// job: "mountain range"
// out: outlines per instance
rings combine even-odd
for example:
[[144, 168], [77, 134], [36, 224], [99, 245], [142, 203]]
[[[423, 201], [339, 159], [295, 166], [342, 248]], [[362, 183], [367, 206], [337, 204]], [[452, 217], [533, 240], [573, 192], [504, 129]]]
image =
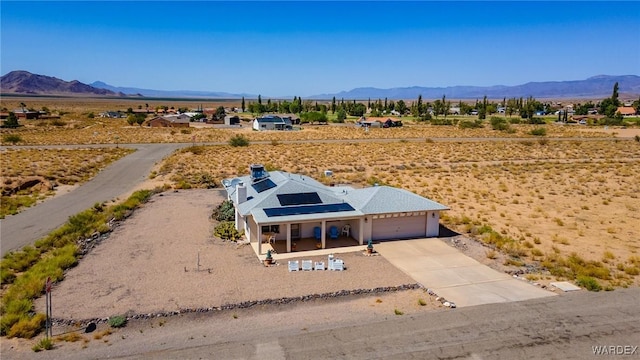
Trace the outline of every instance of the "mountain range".
[[0, 78], [0, 93], [6, 94], [43, 95], [92, 96], [125, 96], [125, 94], [104, 89], [97, 88], [80, 82], [76, 80], [70, 81], [66, 81], [53, 77], [35, 74], [25, 71], [13, 71], [8, 73]]
[[312, 98], [329, 99], [333, 97], [351, 99], [383, 98], [396, 99], [414, 99], [421, 95], [426, 99], [438, 99], [444, 95], [450, 99], [477, 99], [486, 96], [490, 98], [500, 98], [525, 97], [532, 96], [536, 98], [602, 98], [611, 96], [614, 84], [619, 82], [619, 93], [634, 97], [640, 95], [640, 76], [632, 75], [613, 76], [599, 75], [584, 80], [543, 82], [530, 82], [525, 84], [513, 86], [505, 86], [501, 85], [484, 87], [474, 86], [428, 87], [408, 87], [383, 89], [368, 87], [356, 88], [348, 91], [344, 91], [334, 94], [322, 94], [313, 96]]
[[224, 92], [202, 91], [180, 90], [158, 90], [130, 87], [119, 87], [110, 85], [100, 81], [96, 81], [90, 84], [90, 85], [96, 88], [108, 90], [115, 92], [120, 92], [128, 94], [138, 94], [147, 97], [175, 97], [198, 98], [223, 98], [225, 99], [247, 97], [245, 98], [257, 98], [257, 94], [248, 94], [244, 93], [240, 94], [236, 94]]
[[[423, 87], [415, 86], [383, 89], [370, 87], [363, 87], [341, 92], [322, 94], [306, 97], [306, 99], [330, 99], [334, 96], [338, 99], [414, 99], [421, 95], [425, 99], [437, 99], [444, 95], [450, 99], [477, 99], [486, 96], [490, 98], [516, 97], [557, 98], [602, 98], [610, 96], [615, 83], [619, 82], [619, 95], [634, 98], [640, 95], [640, 75], [622, 75], [618, 76], [600, 75], [583, 80], [566, 81], [534, 82], [513, 86], [496, 85], [483, 87], [479, 86]], [[177, 90], [157, 90], [129, 87], [116, 87], [97, 80], [89, 85], [76, 80], [66, 81], [53, 77], [35, 74], [24, 71], [12, 71], [0, 78], [0, 93], [5, 94], [82, 96], [129, 97], [155, 97], [229, 99], [245, 97], [249, 99], [258, 98], [255, 94], [236, 94], [224, 92]], [[263, 98], [269, 98], [266, 94]]]

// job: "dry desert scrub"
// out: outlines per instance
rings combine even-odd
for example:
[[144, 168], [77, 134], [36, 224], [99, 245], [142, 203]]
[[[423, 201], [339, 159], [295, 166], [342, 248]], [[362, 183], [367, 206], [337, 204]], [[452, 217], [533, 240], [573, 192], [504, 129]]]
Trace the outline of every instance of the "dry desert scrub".
[[[244, 122], [243, 127], [230, 129], [219, 128], [208, 125], [192, 124], [191, 128], [151, 128], [128, 124], [125, 119], [108, 119], [100, 118], [88, 119], [86, 114], [78, 114], [70, 113], [63, 116], [56, 126], [51, 121], [41, 120], [20, 121], [23, 127], [11, 130], [3, 130], [3, 134], [20, 135], [22, 145], [79, 144], [151, 143], [171, 143], [180, 142], [187, 143], [196, 142], [223, 143], [240, 133], [253, 142], [258, 141], [287, 141], [375, 139], [416, 139], [457, 137], [462, 138], [525, 137], [533, 137], [530, 133], [533, 128], [529, 125], [513, 125], [514, 133], [508, 133], [492, 130], [488, 127], [476, 129], [463, 129], [453, 126], [436, 126], [417, 123], [409, 124], [401, 128], [371, 129], [367, 132], [351, 124], [314, 126], [306, 125], [295, 131], [252, 131], [250, 122]], [[612, 136], [596, 131], [584, 131], [580, 128], [566, 126], [546, 125], [547, 137], [555, 137], [559, 138], [574, 137], [586, 138], [591, 137], [608, 137]], [[149, 114], [148, 119], [155, 115]]]
[[13, 189], [26, 179], [36, 177], [47, 182], [52, 186], [59, 185], [73, 185], [84, 182], [92, 178], [101, 170], [113, 162], [134, 151], [133, 149], [117, 148], [58, 149], [31, 149], [21, 148], [13, 149], [9, 148], [2, 153], [1, 159], [0, 176], [2, 180], [1, 186], [3, 190], [0, 218], [19, 212], [23, 207], [28, 206], [45, 197], [54, 194], [53, 189], [45, 190], [41, 187], [33, 187], [13, 193]]
[[[600, 261], [604, 253], [613, 254], [614, 258], [598, 266], [611, 270], [607, 281], [623, 286], [634, 282], [634, 270], [617, 270], [616, 265], [640, 249], [640, 230], [635, 224], [640, 223], [638, 200], [640, 185], [636, 178], [640, 170], [640, 147], [629, 141], [550, 141], [546, 143], [532, 142], [396, 142], [279, 144], [254, 144], [244, 148], [225, 146], [206, 146], [193, 153], [188, 147], [169, 158], [156, 170], [159, 178], [176, 184], [208, 174], [218, 185], [221, 179], [248, 174], [248, 163], [264, 163], [269, 170], [279, 170], [308, 175], [326, 183], [348, 183], [358, 186], [368, 186], [374, 183], [402, 187], [452, 207], [443, 218], [443, 222], [459, 231], [472, 233], [513, 258], [512, 263], [550, 260], [568, 256], [573, 253], [587, 261]], [[570, 277], [577, 273], [556, 271], [554, 275]], [[334, 175], [330, 178], [322, 177], [323, 170], [331, 169]], [[477, 231], [483, 225], [489, 226], [490, 231]], [[569, 263], [555, 261], [560, 267]]]

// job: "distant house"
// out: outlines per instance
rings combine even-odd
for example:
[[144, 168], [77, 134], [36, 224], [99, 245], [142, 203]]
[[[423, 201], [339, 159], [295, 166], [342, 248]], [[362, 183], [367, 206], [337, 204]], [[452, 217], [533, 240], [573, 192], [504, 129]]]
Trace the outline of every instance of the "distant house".
[[190, 117], [181, 113], [180, 115], [172, 115], [158, 116], [146, 121], [146, 125], [150, 127], [190, 127]]
[[398, 118], [390, 117], [368, 117], [361, 116], [356, 123], [356, 126], [361, 127], [388, 127], [403, 126], [396, 124], [401, 124], [401, 122]]
[[253, 129], [260, 131], [267, 130], [288, 130], [292, 129], [292, 124], [290, 118], [283, 118], [279, 116], [270, 114], [254, 119], [253, 124]]
[[107, 111], [105, 112], [100, 113], [100, 117], [103, 118], [120, 118], [125, 116], [119, 111]]
[[227, 125], [231, 126], [234, 125], [238, 125], [240, 124], [240, 120], [239, 116], [235, 115], [226, 115], [224, 119], [224, 124]]
[[630, 107], [624, 106], [620, 107], [618, 107], [617, 112], [618, 113], [619, 113], [623, 116], [632, 116], [636, 115], [636, 110], [634, 107], [628, 106]]
[[32, 119], [37, 119], [40, 115], [38, 111], [25, 110], [21, 109], [17, 109], [13, 111], [17, 118]]
[[300, 123], [300, 117], [295, 114], [274, 114], [284, 119], [289, 119], [292, 125], [299, 125]]

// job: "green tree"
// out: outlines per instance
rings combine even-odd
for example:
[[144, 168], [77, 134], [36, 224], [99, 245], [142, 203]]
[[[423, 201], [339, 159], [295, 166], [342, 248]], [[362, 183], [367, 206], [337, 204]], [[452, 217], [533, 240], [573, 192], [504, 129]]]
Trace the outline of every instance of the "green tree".
[[220, 106], [216, 108], [216, 111], [214, 115], [215, 119], [219, 120], [223, 120], [226, 114], [226, 112], [224, 108], [224, 106]]
[[407, 109], [405, 102], [401, 99], [396, 102], [395, 107], [396, 111], [397, 111], [402, 115], [404, 115]]
[[261, 95], [258, 95], [258, 104], [262, 105], [262, 102]]
[[18, 120], [14, 112], [9, 112], [8, 116], [7, 117], [4, 122], [3, 127], [8, 128], [16, 128], [20, 126], [18, 122]]
[[345, 109], [343, 107], [339, 107], [337, 111], [337, 122], [342, 123], [344, 122], [347, 116]]
[[323, 122], [327, 123], [327, 117], [325, 113], [319, 112], [311, 111], [313, 112], [308, 112], [302, 113], [300, 117], [302, 123], [310, 123], [319, 122], [317, 123]]
[[333, 96], [331, 106], [331, 110], [332, 114], [334, 114], [336, 110], [336, 100], [335, 96]]
[[243, 95], [241, 102], [241, 108], [242, 112], [245, 112], [245, 99]]

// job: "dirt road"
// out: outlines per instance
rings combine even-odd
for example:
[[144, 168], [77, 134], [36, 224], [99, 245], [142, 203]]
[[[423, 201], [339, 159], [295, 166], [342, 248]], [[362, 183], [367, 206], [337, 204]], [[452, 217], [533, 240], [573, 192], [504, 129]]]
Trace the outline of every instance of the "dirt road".
[[62, 225], [70, 216], [87, 209], [97, 202], [109, 201], [126, 193], [145, 180], [155, 164], [180, 147], [187, 146], [187, 144], [142, 144], [140, 145], [124, 145], [134, 147], [137, 151], [110, 165], [91, 180], [71, 192], [48, 200], [36, 206], [26, 209], [20, 213], [0, 220], [1, 255], [4, 256], [8, 251], [20, 248], [44, 236], [54, 229]]
[[[383, 358], [406, 359], [586, 359], [603, 357], [594, 355], [595, 346], [614, 346], [615, 351], [635, 352], [625, 358], [638, 358], [640, 341], [640, 306], [637, 301], [640, 296], [640, 288], [629, 288], [611, 292], [589, 293], [582, 291], [554, 297], [511, 303], [486, 305], [401, 316], [376, 314], [367, 316], [368, 305], [362, 304], [362, 311], [341, 312], [346, 303], [363, 300], [326, 301], [303, 305], [293, 305], [200, 315], [196, 314], [162, 319], [133, 322], [123, 329], [117, 330], [106, 340], [91, 340], [87, 347], [80, 343], [59, 343], [56, 349], [35, 354], [29, 347], [16, 345], [15, 339], [5, 342], [2, 347], [2, 357], [16, 359], [85, 359], [89, 358], [182, 359], [334, 359], [338, 358], [361, 359]], [[336, 315], [326, 319], [327, 311]]]

